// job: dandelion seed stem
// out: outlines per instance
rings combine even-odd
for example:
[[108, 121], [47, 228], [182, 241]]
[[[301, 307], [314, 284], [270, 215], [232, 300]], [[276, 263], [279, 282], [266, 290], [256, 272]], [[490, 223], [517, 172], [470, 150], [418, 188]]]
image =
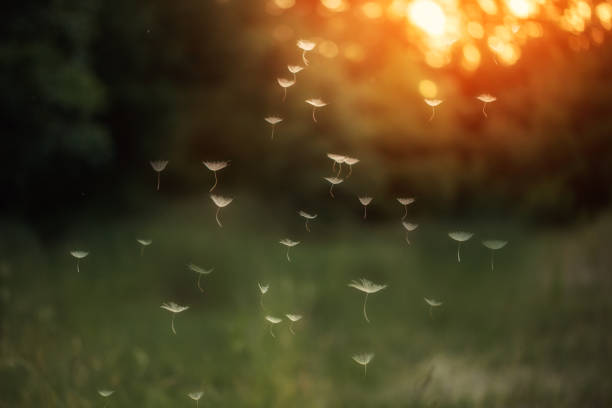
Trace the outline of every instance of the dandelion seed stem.
[[366, 306], [368, 297], [368, 293], [366, 293], [363, 308], [363, 312], [365, 319], [368, 323], [370, 323], [366, 310]]
[[406, 233], [406, 237], [405, 239], [408, 245], [410, 245], [410, 241], [409, 238], [408, 233]]
[[495, 251], [491, 250], [491, 270], [494, 271], [494, 252]]
[[291, 259], [289, 253], [290, 248], [288, 247], [287, 246], [286, 257], [289, 262], [291, 262]]
[[272, 141], [274, 138], [275, 126], [275, 125], [272, 126], [271, 139]]
[[309, 231], [310, 233], [310, 228], [308, 223], [308, 219], [306, 219], [305, 223], [305, 227], [308, 233]]
[[457, 251], [457, 255], [458, 263], [462, 262], [461, 261], [460, 252], [461, 243], [459, 241]]
[[349, 171], [345, 178], [349, 178], [352, 173], [352, 165], [349, 165]]
[[212, 192], [215, 188], [217, 184], [218, 181], [216, 171], [213, 171], [215, 179], [215, 182], [209, 191], [210, 192]]
[[367, 206], [364, 206], [364, 214], [363, 218], [366, 219], [367, 219]]
[[487, 102], [483, 103], [483, 107], [482, 111], [485, 117], [488, 117], [486, 110], [486, 107], [487, 103], [485, 103]]
[[289, 326], [289, 329], [292, 334], [295, 335], [295, 333], [293, 329], [292, 328], [292, 321]]
[[274, 338], [276, 337], [272, 329], [272, 325], [269, 325], [269, 331], [270, 335]]
[[287, 88], [283, 88], [284, 92], [282, 100], [284, 102], [286, 99], [287, 92]]
[[333, 165], [332, 166], [332, 172], [335, 172], [336, 162], [334, 161], [332, 161]]
[[160, 187], [160, 178], [161, 172], [158, 172], [157, 177], [157, 191], [159, 191]]
[[293, 74], [294, 80], [295, 83], [297, 80], [296, 74], [295, 71]]
[[330, 189], [329, 191], [332, 198], [336, 198], [335, 197], [333, 193], [333, 184], [330, 185]]
[[77, 268], [77, 272], [80, 273], [79, 262], [78, 258], [77, 260], [77, 266], [76, 264]]
[[316, 107], [313, 107], [312, 113], [312, 117], [314, 122], [317, 123], [316, 117], [315, 115]]
[[223, 226], [221, 222], [219, 217], [220, 211], [220, 209], [222, 208], [218, 207], [216, 213], [216, 220], [219, 226], [220, 227], [222, 228]]
[[339, 167], [338, 172], [337, 171], [336, 177], [339, 177], [342, 169], [342, 163], [339, 163]]
[[430, 319], [433, 319], [432, 309], [433, 311], [433, 309], [430, 305], [429, 310]]
[[367, 364], [364, 364], [364, 377], [367, 376]]
[[404, 210], [405, 208], [404, 215], [402, 217], [402, 221], [405, 220], [405, 219], [407, 215], [407, 205], [404, 205]]
[[309, 64], [309, 62], [306, 57], [306, 50], [303, 50], [302, 57], [304, 63], [307, 67]]
[[432, 107], [432, 114], [429, 120], [431, 122], [433, 119], [435, 115], [435, 107]]
[[201, 276], [203, 275], [199, 274], [198, 275], [197, 285], [199, 289], [202, 293], [204, 292], [203, 289], [200, 284]]
[[174, 326], [174, 322], [176, 314], [174, 313], [173, 312], [171, 323], [172, 332], [176, 335], [177, 334]]

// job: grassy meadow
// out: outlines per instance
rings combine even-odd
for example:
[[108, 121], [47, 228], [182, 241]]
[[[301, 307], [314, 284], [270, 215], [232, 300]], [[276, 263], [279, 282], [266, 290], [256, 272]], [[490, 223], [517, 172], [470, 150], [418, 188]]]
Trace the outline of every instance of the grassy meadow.
[[[167, 201], [144, 213], [114, 218], [80, 214], [59, 236], [42, 238], [19, 222], [3, 222], [0, 258], [2, 313], [0, 368], [0, 407], [21, 407], [189, 407], [197, 405], [185, 394], [200, 389], [204, 391], [199, 407], [547, 407], [606, 406], [612, 401], [610, 315], [612, 309], [609, 240], [612, 218], [608, 216], [563, 229], [534, 228], [507, 220], [496, 221], [409, 219], [420, 224], [407, 245], [400, 221], [402, 207], [388, 203], [391, 217], [373, 202], [369, 219], [363, 221], [360, 205], [340, 206], [311, 222], [312, 232], [306, 232], [302, 220], [290, 210], [265, 207], [244, 196], [220, 212], [225, 228], [216, 227], [213, 205], [206, 197], [191, 201]], [[369, 325], [362, 315], [364, 295], [346, 284], [361, 276], [389, 287], [368, 297]], [[283, 316], [288, 312], [304, 315], [291, 335], [285, 318], [271, 337], [265, 314]], [[476, 232], [475, 237], [462, 246], [462, 263], [456, 263], [456, 244], [445, 235], [456, 228]], [[479, 241], [487, 237], [507, 239], [510, 243], [496, 254], [495, 271], [490, 268], [490, 254]], [[175, 317], [176, 336], [171, 331], [171, 314], [159, 307], [167, 300], [191, 307]], [[202, 278], [203, 293], [196, 287], [197, 276], [185, 267], [190, 262], [215, 270]], [[366, 372], [350, 358], [360, 352], [376, 353]], [[92, 251], [77, 270], [69, 251], [78, 248]], [[278, 240], [286, 237], [303, 242], [291, 249], [291, 264]], [[430, 316], [424, 296], [444, 302]], [[258, 282], [270, 284], [261, 310]], [[141, 257], [137, 237], [154, 240]], [[117, 391], [106, 402], [97, 394], [98, 388]]]

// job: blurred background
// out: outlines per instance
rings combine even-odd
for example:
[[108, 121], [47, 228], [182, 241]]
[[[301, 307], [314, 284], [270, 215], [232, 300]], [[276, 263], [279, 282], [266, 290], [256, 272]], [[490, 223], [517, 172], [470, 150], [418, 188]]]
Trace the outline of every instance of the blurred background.
[[[1, 307], [0, 406], [192, 406], [186, 392], [203, 389], [200, 406], [539, 406], [610, 406], [612, 387], [607, 368], [612, 350], [609, 237], [612, 230], [612, 37], [612, 1], [482, 0], [191, 0], [169, 1], [33, 0], [4, 6], [0, 40], [0, 113], [4, 157], [0, 177], [0, 287]], [[215, 179], [202, 160], [230, 160], [230, 166], [218, 172], [216, 193], [235, 198], [220, 214], [225, 228], [219, 229], [208, 191]], [[331, 199], [325, 178], [333, 175], [329, 152], [360, 159]], [[390, 286], [370, 298], [372, 325], [361, 317], [362, 294], [346, 285], [361, 276]], [[294, 337], [283, 324], [273, 339], [263, 316], [294, 312], [305, 316]], [[316, 44], [284, 100], [277, 78], [293, 78], [286, 65], [303, 65], [300, 38]], [[446, 234], [456, 229], [477, 233], [464, 247], [463, 263], [456, 263], [456, 244]], [[170, 314], [158, 307], [165, 300], [192, 307], [176, 317], [177, 335], [170, 333]], [[406, 238], [398, 197], [415, 197], [407, 220], [420, 226]], [[480, 242], [488, 237], [510, 241], [496, 256], [496, 270], [490, 270], [490, 253]], [[186, 263], [215, 268], [200, 293]], [[376, 354], [366, 378], [350, 356], [368, 350]], [[300, 241], [289, 264], [279, 240], [288, 237]], [[168, 160], [158, 192], [151, 160]], [[260, 309], [257, 282], [271, 284], [265, 311]], [[422, 297], [439, 298], [444, 304], [431, 318]], [[318, 214], [308, 234], [297, 210]], [[70, 250], [89, 250], [78, 274]], [[327, 101], [313, 122], [309, 97]], [[364, 221], [358, 195], [375, 197]], [[271, 141], [271, 127], [263, 118], [282, 116]], [[95, 391], [104, 387], [117, 391], [106, 401]], [[136, 238], [153, 240], [142, 256]], [[482, 93], [498, 98], [483, 110]], [[441, 100], [434, 113], [426, 100]]]

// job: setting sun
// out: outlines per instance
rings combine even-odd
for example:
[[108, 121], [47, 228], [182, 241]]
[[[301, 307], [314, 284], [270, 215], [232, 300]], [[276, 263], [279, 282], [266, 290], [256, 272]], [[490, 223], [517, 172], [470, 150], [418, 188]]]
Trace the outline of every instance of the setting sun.
[[445, 33], [446, 25], [446, 16], [440, 6], [436, 3], [430, 0], [417, 0], [408, 6], [408, 12], [410, 19], [416, 26], [420, 28], [428, 34], [432, 36], [441, 36]]

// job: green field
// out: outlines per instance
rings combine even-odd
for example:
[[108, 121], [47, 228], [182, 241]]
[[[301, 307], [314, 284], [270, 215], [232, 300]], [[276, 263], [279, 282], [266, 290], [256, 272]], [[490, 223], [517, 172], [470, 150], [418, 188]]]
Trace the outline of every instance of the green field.
[[[185, 394], [202, 388], [201, 407], [603, 407], [612, 404], [610, 313], [612, 309], [609, 242], [612, 218], [606, 217], [562, 229], [544, 229], [507, 222], [420, 219], [408, 246], [398, 218], [378, 217], [372, 209], [372, 219], [362, 220], [358, 205], [336, 219], [321, 214], [308, 234], [294, 209], [267, 209], [255, 202], [231, 205], [223, 211], [224, 229], [217, 228], [211, 204], [204, 199], [182, 203], [166, 203], [149, 212], [112, 218], [80, 215], [57, 236], [40, 239], [32, 230], [15, 222], [3, 222], [0, 258], [2, 313], [0, 369], [0, 407], [104, 407], [195, 407]], [[260, 305], [258, 282], [271, 284], [263, 300], [268, 314], [303, 313], [292, 336], [285, 321], [274, 328], [276, 339], [271, 336]], [[361, 277], [390, 286], [368, 298], [369, 325], [362, 316], [363, 295], [346, 284]], [[462, 248], [462, 264], [456, 262], [456, 244], [447, 237], [447, 231], [464, 228], [478, 234]], [[490, 270], [489, 253], [479, 241], [490, 236], [509, 240], [508, 246], [497, 253], [495, 271]], [[175, 317], [176, 335], [171, 332], [171, 314], [159, 307], [167, 300], [191, 307]], [[203, 294], [196, 287], [196, 275], [185, 267], [190, 262], [216, 270], [202, 279]], [[361, 351], [376, 353], [366, 372], [350, 358]], [[292, 250], [291, 264], [278, 241], [287, 236], [302, 242]], [[78, 272], [69, 251], [78, 248], [91, 250]], [[439, 299], [445, 303], [430, 316], [424, 297]], [[141, 258], [136, 238], [153, 239]], [[104, 387], [117, 391], [106, 402], [96, 392]]]

